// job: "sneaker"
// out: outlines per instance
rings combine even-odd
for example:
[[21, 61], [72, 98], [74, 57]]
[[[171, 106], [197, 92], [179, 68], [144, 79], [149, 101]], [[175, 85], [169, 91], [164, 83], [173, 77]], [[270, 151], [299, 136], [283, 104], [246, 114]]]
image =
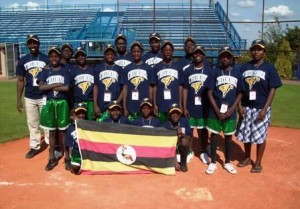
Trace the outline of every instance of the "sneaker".
[[63, 155], [61, 151], [55, 150], [54, 153], [56, 159], [60, 159]]
[[25, 156], [26, 159], [28, 159], [32, 158], [39, 153], [39, 150], [31, 149], [29, 151]]
[[228, 172], [232, 174], [236, 174], [237, 172], [237, 171], [234, 166], [230, 163], [225, 163], [224, 165], [224, 169], [228, 171]]
[[58, 163], [56, 159], [49, 159], [49, 160], [45, 168], [46, 171], [49, 171], [53, 169]]
[[213, 174], [217, 168], [217, 167], [216, 163], [210, 163], [208, 167], [205, 172], [208, 174]]
[[188, 170], [187, 164], [181, 164], [180, 169], [182, 172], [187, 172]]
[[205, 164], [209, 164], [210, 162], [210, 161], [207, 154], [205, 153], [201, 153], [200, 156], [201, 161]]
[[65, 158], [64, 161], [65, 165], [65, 169], [68, 171], [72, 170], [71, 169], [71, 159], [69, 158]]

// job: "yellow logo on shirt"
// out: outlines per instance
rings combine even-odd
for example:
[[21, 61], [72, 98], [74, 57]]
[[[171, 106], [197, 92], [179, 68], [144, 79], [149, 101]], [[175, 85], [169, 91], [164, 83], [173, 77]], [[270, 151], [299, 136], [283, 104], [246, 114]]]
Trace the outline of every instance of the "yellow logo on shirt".
[[39, 74], [38, 73], [42, 71], [42, 69], [38, 67], [39, 68], [33, 68], [28, 71], [33, 77], [33, 78], [37, 78], [35, 77]]
[[107, 79], [103, 79], [102, 82], [104, 85], [106, 90], [108, 90], [111, 85], [111, 84], [116, 82], [116, 80], [112, 78], [105, 78]]
[[255, 83], [259, 82], [260, 80], [260, 78], [256, 76], [252, 77], [249, 77], [244, 80], [248, 83], [249, 87], [250, 91], [251, 90]]
[[89, 82], [83, 82], [79, 84], [78, 87], [82, 90], [82, 94], [85, 94], [87, 90], [91, 85], [91, 83]]
[[197, 94], [199, 90], [200, 90], [203, 85], [203, 82], [198, 81], [200, 82], [195, 82], [191, 84], [191, 87], [194, 89], [195, 93], [196, 94]]
[[136, 77], [131, 80], [131, 82], [135, 87], [135, 89], [137, 89], [140, 83], [144, 81], [144, 78], [140, 76]]
[[231, 84], [224, 84], [220, 86], [219, 85], [219, 90], [222, 92], [223, 98], [226, 97], [227, 93], [234, 88]]
[[167, 76], [163, 78], [162, 77], [161, 82], [164, 83], [165, 87], [165, 88], [169, 88], [168, 87], [173, 80], [174, 82], [175, 78], [172, 76]]

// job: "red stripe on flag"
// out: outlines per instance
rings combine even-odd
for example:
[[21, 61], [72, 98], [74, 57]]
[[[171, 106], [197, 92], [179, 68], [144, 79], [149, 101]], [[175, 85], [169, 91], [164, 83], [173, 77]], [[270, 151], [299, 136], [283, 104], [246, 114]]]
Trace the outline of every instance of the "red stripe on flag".
[[[161, 158], [168, 158], [175, 157], [175, 151], [176, 147], [157, 147], [137, 146], [131, 146], [134, 148], [137, 157]], [[117, 144], [107, 143], [95, 142], [87, 141], [89, 140], [80, 139], [79, 141], [81, 150], [85, 150], [92, 151], [97, 153], [112, 154], [116, 154], [118, 148], [123, 145]]]

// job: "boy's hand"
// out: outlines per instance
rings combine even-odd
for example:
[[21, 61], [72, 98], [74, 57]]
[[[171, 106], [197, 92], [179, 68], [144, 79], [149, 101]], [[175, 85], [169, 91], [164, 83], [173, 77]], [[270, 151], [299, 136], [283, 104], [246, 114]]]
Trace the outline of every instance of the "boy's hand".
[[190, 115], [189, 114], [189, 111], [185, 108], [183, 112], [183, 114], [187, 119]]

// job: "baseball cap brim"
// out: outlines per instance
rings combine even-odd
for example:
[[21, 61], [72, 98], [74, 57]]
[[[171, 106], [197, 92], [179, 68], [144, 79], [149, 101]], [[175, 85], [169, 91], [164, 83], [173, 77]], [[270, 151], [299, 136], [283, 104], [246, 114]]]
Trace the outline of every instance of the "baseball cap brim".
[[224, 50], [220, 52], [219, 55], [220, 55], [227, 52], [228, 53], [232, 55], [233, 57], [233, 53], [229, 50]]
[[145, 105], [150, 105], [148, 106], [153, 107], [152, 103], [147, 101], [146, 102], [142, 102], [140, 106], [141, 107]]
[[73, 48], [72, 45], [68, 44], [70, 43], [66, 43], [62, 45], [61, 50], [62, 50], [67, 47], [68, 48], [72, 50], [73, 52]]
[[192, 43], [196, 44], [195, 40], [191, 37], [189, 37], [185, 39], [184, 44], [185, 44], [189, 41], [194, 42]]
[[172, 107], [169, 111], [169, 115], [170, 114], [175, 111], [180, 112], [178, 113], [182, 113], [182, 110], [180, 108], [176, 107], [173, 108]]
[[264, 49], [265, 49], [265, 46], [261, 44], [257, 43], [255, 44], [253, 44], [250, 48], [251, 50], [254, 46], [258, 46]]
[[87, 55], [85, 51], [81, 50], [78, 50], [77, 52], [76, 50], [75, 57], [80, 53], [84, 54], [85, 57]]
[[83, 107], [77, 107], [79, 108], [75, 108], [74, 111], [75, 113], [81, 110], [87, 112], [87, 110]]
[[57, 54], [61, 55], [61, 51], [56, 48], [51, 48], [50, 50], [49, 48], [48, 55], [52, 53], [53, 52], [57, 53]]
[[107, 108], [110, 110], [111, 110], [117, 107], [117, 108], [121, 109], [121, 106], [118, 104], [115, 104], [111, 105]]

